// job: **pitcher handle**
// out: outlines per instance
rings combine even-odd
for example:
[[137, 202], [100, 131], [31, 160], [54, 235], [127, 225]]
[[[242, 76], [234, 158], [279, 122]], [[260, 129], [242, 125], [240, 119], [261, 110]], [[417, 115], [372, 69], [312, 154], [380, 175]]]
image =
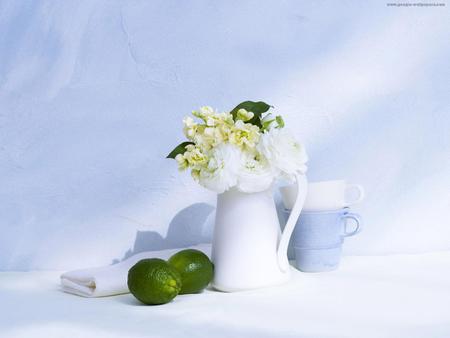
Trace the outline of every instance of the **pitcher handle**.
[[307, 179], [305, 175], [296, 174], [295, 178], [297, 187], [297, 197], [280, 239], [277, 252], [278, 260], [279, 267], [282, 272], [287, 272], [289, 268], [289, 263], [287, 253], [289, 242], [293, 231], [299, 217], [305, 201], [307, 190]]

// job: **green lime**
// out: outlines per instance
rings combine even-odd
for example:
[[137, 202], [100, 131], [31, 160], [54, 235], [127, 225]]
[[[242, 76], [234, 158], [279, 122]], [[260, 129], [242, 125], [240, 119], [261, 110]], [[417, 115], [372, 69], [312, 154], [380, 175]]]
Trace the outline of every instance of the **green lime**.
[[168, 303], [177, 296], [181, 288], [181, 277], [177, 270], [162, 259], [154, 258], [152, 259], [144, 259], [135, 264], [129, 271], [127, 284], [130, 291], [137, 299], [146, 304], [152, 305]]
[[170, 257], [168, 261], [179, 272], [181, 276], [182, 285], [180, 293], [181, 294], [197, 293], [202, 291], [209, 284], [213, 277], [213, 272], [214, 268], [213, 265], [207, 256], [201, 251], [193, 249], [187, 249], [179, 252]]

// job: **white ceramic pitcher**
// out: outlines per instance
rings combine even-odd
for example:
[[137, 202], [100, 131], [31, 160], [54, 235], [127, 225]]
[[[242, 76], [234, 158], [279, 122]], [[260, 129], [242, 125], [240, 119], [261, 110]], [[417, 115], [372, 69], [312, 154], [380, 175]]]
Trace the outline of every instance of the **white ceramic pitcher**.
[[288, 243], [304, 203], [306, 195], [307, 183], [306, 176], [299, 174], [296, 178], [298, 190], [297, 198], [282, 235], [271, 188], [265, 191], [254, 193], [243, 193], [234, 188], [218, 195], [216, 215], [212, 249], [212, 259], [214, 263], [214, 278], [212, 284], [214, 288], [221, 291], [230, 292], [252, 289], [281, 284], [289, 280], [290, 270], [287, 255]]

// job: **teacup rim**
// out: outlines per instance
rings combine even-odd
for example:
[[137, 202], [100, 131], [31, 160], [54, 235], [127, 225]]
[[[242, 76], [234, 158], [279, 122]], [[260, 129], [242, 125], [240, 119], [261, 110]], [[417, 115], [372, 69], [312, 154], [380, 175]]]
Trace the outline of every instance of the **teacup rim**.
[[339, 248], [343, 246], [344, 245], [344, 241], [342, 238], [338, 244], [334, 244], [330, 246], [316, 247], [305, 247], [293, 245], [294, 251], [297, 250], [313, 250], [317, 251], [322, 250], [330, 250]]
[[[339, 183], [337, 182], [347, 184], [347, 179], [343, 178], [341, 179], [330, 179], [318, 181], [308, 181], [308, 185], [315, 184], [320, 184]], [[283, 184], [278, 186], [278, 189], [281, 190], [289, 190], [296, 187], [295, 183], [291, 183], [287, 184]]]
[[301, 214], [322, 214], [341, 213], [348, 212], [350, 211], [350, 207], [347, 206], [342, 208], [330, 210], [303, 210], [302, 209]]
[[340, 183], [347, 183], [347, 179], [343, 178], [341, 179], [331, 179], [316, 181], [308, 181], [308, 184], [316, 184], [325, 183], [323, 184], [335, 183], [339, 182]]

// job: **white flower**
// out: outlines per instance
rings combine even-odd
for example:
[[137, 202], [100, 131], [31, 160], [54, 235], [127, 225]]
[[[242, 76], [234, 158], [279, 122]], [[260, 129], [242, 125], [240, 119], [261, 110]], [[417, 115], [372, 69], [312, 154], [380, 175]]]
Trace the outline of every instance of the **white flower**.
[[178, 164], [178, 168], [180, 171], [184, 171], [185, 170], [189, 167], [189, 163], [186, 158], [185, 158], [183, 154], [177, 154], [175, 158]]
[[259, 127], [249, 123], [244, 123], [241, 119], [235, 122], [233, 131], [231, 133], [229, 138], [230, 142], [240, 147], [244, 150], [248, 148], [254, 148], [259, 140], [260, 136]]
[[193, 111], [193, 115], [201, 119], [205, 123], [196, 123], [191, 117], [187, 117], [183, 120], [184, 126], [184, 133], [188, 139], [192, 141], [204, 151], [208, 151], [222, 143], [227, 142], [234, 126], [233, 116], [229, 113], [216, 113], [211, 107], [205, 106], [207, 107], [202, 107], [197, 111]]
[[183, 119], [183, 122], [184, 126], [183, 130], [186, 137], [191, 140], [193, 139], [197, 131], [198, 125], [191, 117], [187, 117]]
[[206, 122], [209, 118], [215, 114], [214, 110], [212, 107], [208, 106], [203, 106], [197, 111], [193, 111], [192, 114], [197, 117], [201, 119]]
[[194, 178], [198, 178], [199, 183], [206, 188], [214, 191], [218, 193], [222, 193], [227, 190], [236, 185], [237, 181], [237, 175], [241, 161], [240, 160], [241, 153], [238, 148], [230, 144], [220, 144], [212, 150], [209, 157], [209, 161], [206, 167], [202, 168], [193, 174]]
[[246, 110], [242, 108], [237, 111], [237, 119], [245, 122], [250, 120], [254, 117], [254, 113], [253, 112], [249, 112]]
[[248, 193], [264, 191], [270, 187], [274, 180], [274, 174], [270, 165], [265, 158], [259, 158], [247, 152], [241, 159], [241, 166], [238, 175], [238, 181], [237, 186], [238, 190]]
[[307, 160], [307, 155], [303, 146], [295, 140], [293, 136], [284, 128], [272, 128], [263, 134], [257, 148], [260, 153], [268, 160], [273, 169], [286, 178], [292, 180], [295, 173], [303, 174], [306, 173], [307, 168], [306, 164]]
[[[193, 145], [188, 145], [187, 144], [185, 154], [184, 152], [183, 157], [188, 163], [190, 167], [197, 168], [203, 166], [208, 162], [208, 157], [202, 152], [200, 148]], [[177, 162], [178, 161], [179, 165], [182, 163], [180, 158], [177, 160], [178, 154], [176, 158]]]

